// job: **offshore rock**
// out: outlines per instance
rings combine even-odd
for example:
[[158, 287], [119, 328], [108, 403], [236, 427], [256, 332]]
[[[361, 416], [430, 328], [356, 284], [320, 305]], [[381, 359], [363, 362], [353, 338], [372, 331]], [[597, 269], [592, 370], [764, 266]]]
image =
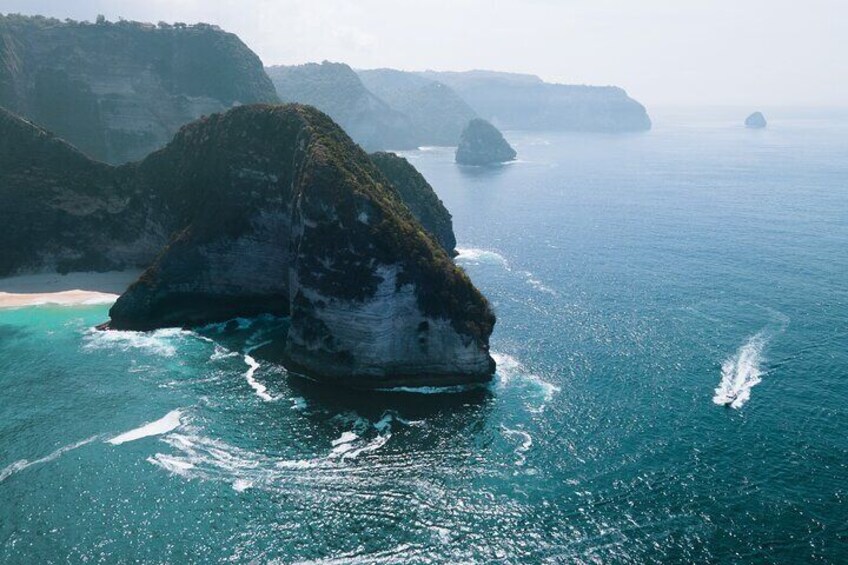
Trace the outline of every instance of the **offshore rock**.
[[746, 118], [745, 122], [745, 126], [750, 129], [761, 129], [767, 127], [767, 123], [764, 115], [760, 112], [754, 112]]
[[456, 153], [456, 163], [466, 165], [487, 165], [507, 162], [515, 159], [516, 155], [515, 151], [504, 138], [500, 131], [487, 121], [480, 119], [474, 119], [467, 125], [460, 138]]

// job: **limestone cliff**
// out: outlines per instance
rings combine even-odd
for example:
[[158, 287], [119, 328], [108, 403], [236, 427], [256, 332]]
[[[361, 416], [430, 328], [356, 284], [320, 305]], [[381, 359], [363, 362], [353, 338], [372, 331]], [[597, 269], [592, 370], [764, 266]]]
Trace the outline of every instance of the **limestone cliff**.
[[496, 164], [514, 160], [516, 156], [516, 152], [504, 138], [500, 131], [487, 121], [480, 119], [473, 119], [464, 129], [460, 138], [456, 152], [456, 162], [465, 165], [485, 165]]
[[166, 144], [181, 126], [203, 115], [223, 110], [238, 104], [277, 101], [276, 93], [257, 56], [235, 36], [210, 25], [153, 25], [126, 21], [94, 24], [14, 15], [0, 16], [0, 105], [45, 127], [93, 158], [111, 163], [122, 163], [139, 159]]
[[[54, 249], [77, 261], [69, 268], [88, 267], [90, 255], [114, 260], [108, 267], [151, 259], [152, 264], [110, 310], [111, 328], [144, 330], [168, 326], [190, 326], [267, 312], [291, 316], [285, 347], [286, 365], [297, 371], [359, 387], [454, 384], [489, 380], [495, 367], [487, 348], [495, 320], [488, 303], [436, 240], [443, 234], [445, 215], [433, 201], [435, 196], [422, 179], [413, 179], [409, 164], [378, 155], [393, 182], [334, 122], [314, 108], [299, 105], [239, 107], [184, 126], [171, 143], [139, 163], [115, 168], [91, 160], [32, 124], [3, 112], [0, 116], [0, 212], [10, 229], [0, 230], [0, 246], [5, 272], [55, 267]], [[404, 193], [428, 225], [422, 225], [401, 198]], [[162, 249], [163, 234], [173, 234]]]

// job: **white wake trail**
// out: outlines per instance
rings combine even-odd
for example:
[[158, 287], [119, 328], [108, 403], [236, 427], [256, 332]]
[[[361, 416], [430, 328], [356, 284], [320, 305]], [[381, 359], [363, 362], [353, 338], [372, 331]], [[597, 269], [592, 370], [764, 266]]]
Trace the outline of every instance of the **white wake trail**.
[[720, 405], [726, 405], [736, 409], [741, 408], [750, 398], [752, 388], [761, 382], [763, 373], [762, 364], [764, 360], [763, 352], [768, 342], [768, 338], [764, 332], [760, 332], [750, 338], [738, 349], [734, 355], [726, 359], [722, 365], [722, 377], [713, 397], [713, 403]]

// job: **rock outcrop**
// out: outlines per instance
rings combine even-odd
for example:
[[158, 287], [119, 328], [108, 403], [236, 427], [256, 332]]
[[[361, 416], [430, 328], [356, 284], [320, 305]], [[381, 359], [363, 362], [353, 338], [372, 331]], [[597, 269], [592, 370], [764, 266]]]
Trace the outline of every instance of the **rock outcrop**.
[[221, 111], [235, 105], [277, 101], [275, 90], [258, 57], [234, 35], [209, 25], [153, 25], [127, 21], [90, 23], [55, 20], [38, 16], [0, 15], [0, 105], [43, 126], [95, 159], [115, 164], [136, 160], [165, 145], [181, 126], [203, 115]]
[[282, 101], [313, 105], [336, 121], [354, 140], [367, 150], [390, 149], [410, 149], [418, 146], [413, 127], [407, 116], [395, 109], [368, 90], [354, 71], [347, 64], [326, 62], [319, 64], [314, 63], [292, 66], [273, 66], [266, 69]]
[[[256, 106], [238, 107], [185, 126], [169, 145], [139, 163], [115, 168], [92, 161], [34, 125], [5, 113], [0, 115], [0, 198], [4, 219], [14, 227], [0, 231], [0, 249], [17, 243], [29, 246], [22, 253], [3, 258], [6, 273], [54, 265], [53, 252], [39, 253], [38, 246], [78, 258], [94, 254], [136, 263], [157, 254], [150, 266], [110, 309], [110, 328], [144, 330], [168, 326], [192, 326], [262, 313], [291, 316], [284, 346], [286, 365], [295, 371], [357, 387], [454, 384], [487, 381], [495, 369], [487, 347], [495, 319], [487, 302], [442, 247], [453, 247], [444, 230], [444, 214], [408, 164], [387, 156], [375, 157], [390, 178], [327, 116], [308, 106]], [[27, 223], [43, 226], [30, 244]], [[433, 235], [418, 221], [409, 208], [416, 208]], [[162, 234], [172, 234], [162, 250]], [[122, 255], [124, 247], [138, 252]]]
[[507, 162], [515, 159], [517, 153], [509, 144], [498, 129], [488, 122], [479, 118], [471, 121], [462, 132], [456, 152], [456, 163], [464, 165], [474, 165], [478, 166], [495, 164]]
[[612, 132], [643, 131], [651, 128], [651, 122], [643, 105], [631, 98], [620, 88], [609, 86], [604, 87], [545, 83], [537, 76], [488, 71], [449, 72], [426, 71], [420, 75], [449, 86], [471, 106], [477, 114], [504, 129], [551, 131], [593, 131]]
[[745, 126], [750, 129], [761, 129], [767, 127], [767, 122], [764, 116], [761, 112], [754, 112], [746, 118], [745, 122]]

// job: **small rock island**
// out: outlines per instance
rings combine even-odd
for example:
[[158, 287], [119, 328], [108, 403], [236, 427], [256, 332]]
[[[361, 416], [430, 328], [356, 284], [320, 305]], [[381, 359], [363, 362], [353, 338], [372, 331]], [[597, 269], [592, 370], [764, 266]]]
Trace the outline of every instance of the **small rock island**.
[[479, 166], [503, 163], [514, 160], [517, 154], [505, 139], [500, 131], [488, 121], [478, 118], [470, 121], [461, 135], [455, 159], [458, 164]]
[[750, 129], [762, 129], [767, 126], [767, 122], [764, 116], [761, 112], [757, 111], [748, 116], [745, 121], [745, 126]]

